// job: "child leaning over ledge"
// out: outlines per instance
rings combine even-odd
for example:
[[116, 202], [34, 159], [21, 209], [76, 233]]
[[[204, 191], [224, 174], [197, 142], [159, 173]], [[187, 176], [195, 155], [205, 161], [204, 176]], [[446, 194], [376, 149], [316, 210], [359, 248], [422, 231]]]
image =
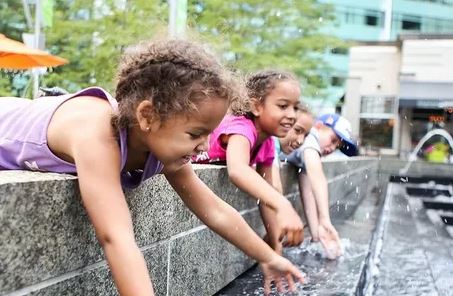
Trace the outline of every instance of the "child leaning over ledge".
[[325, 114], [317, 118], [313, 127], [301, 147], [293, 152], [289, 156], [281, 155], [281, 157], [302, 170], [299, 176], [299, 187], [304, 207], [305, 214], [308, 222], [313, 241], [320, 241], [325, 249], [328, 258], [333, 259], [341, 255], [341, 248], [338, 234], [331, 222], [329, 211], [328, 192], [327, 181], [322, 168], [321, 157], [332, 153], [338, 148], [342, 152], [348, 156], [356, 156], [358, 151], [356, 142], [352, 139], [350, 123], [343, 117], [337, 114]]
[[237, 211], [214, 194], [195, 174], [190, 164], [191, 157], [207, 149], [207, 137], [222, 120], [231, 102], [241, 99], [236, 92], [237, 86], [218, 61], [201, 46], [182, 40], [164, 40], [141, 44], [126, 51], [120, 64], [115, 98], [99, 87], [91, 87], [77, 93], [31, 100], [16, 98], [0, 98], [0, 169], [35, 170], [49, 172], [77, 174], [83, 203], [104, 252], [115, 283], [121, 295], [146, 296], [154, 295], [152, 284], [143, 256], [135, 240], [131, 216], [122, 188], [136, 187], [145, 180], [162, 172], [190, 210], [209, 227], [250, 256], [259, 261], [264, 273], [265, 291], [269, 291], [271, 282], [281, 286], [283, 281], [287, 281], [289, 288], [294, 291], [294, 277], [299, 281], [304, 281], [301, 272], [287, 260], [277, 254], [257, 236]]

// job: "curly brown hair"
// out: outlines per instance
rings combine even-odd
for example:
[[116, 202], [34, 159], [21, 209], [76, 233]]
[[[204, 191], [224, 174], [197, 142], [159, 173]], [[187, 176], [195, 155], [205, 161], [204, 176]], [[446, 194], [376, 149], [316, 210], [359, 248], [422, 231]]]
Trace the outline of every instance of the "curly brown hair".
[[144, 100], [151, 100], [154, 108], [152, 116], [157, 116], [162, 123], [175, 114], [190, 114], [198, 110], [197, 105], [206, 99], [219, 98], [227, 100], [231, 106], [237, 104], [242, 101], [245, 93], [241, 84], [230, 72], [224, 69], [217, 59], [200, 45], [190, 41], [178, 39], [176, 40], [158, 40], [140, 44], [128, 48], [122, 57], [119, 67], [116, 91], [116, 98], [119, 103], [119, 112], [111, 118], [113, 126], [120, 129], [128, 127], [136, 123], [135, 112], [136, 105]]
[[278, 82], [288, 80], [298, 81], [296, 77], [293, 73], [285, 71], [277, 70], [263, 70], [252, 74], [249, 76], [246, 83], [247, 93], [250, 98], [254, 98], [259, 100], [264, 101], [266, 97], [275, 86]]
[[[290, 80], [298, 82], [296, 75], [290, 72], [282, 70], [263, 70], [252, 74], [247, 77], [246, 82], [246, 88], [247, 94], [249, 98], [258, 100], [260, 102], [264, 102], [265, 98], [268, 96], [272, 89], [276, 86], [278, 82]], [[253, 115], [249, 110], [245, 112], [249, 117], [253, 117]]]

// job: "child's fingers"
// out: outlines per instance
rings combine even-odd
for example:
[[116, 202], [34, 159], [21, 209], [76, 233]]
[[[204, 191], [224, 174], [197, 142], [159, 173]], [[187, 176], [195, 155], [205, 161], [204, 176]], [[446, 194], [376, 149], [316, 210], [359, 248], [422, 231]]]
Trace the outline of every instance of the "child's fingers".
[[294, 276], [297, 280], [298, 281], [303, 284], [305, 281], [305, 279], [301, 271], [297, 269], [294, 265], [292, 265], [290, 271], [291, 274], [288, 276]]
[[284, 289], [282, 281], [280, 277], [278, 277], [275, 281], [277, 287], [277, 291], [280, 293], [286, 292], [285, 291], [285, 289]]
[[285, 245], [293, 245], [294, 243], [294, 232], [292, 231], [288, 231], [288, 232], [286, 236], [286, 240]]
[[264, 283], [264, 293], [266, 296], [269, 295], [269, 294], [271, 290], [270, 285], [271, 287], [271, 279], [265, 276]]
[[289, 273], [286, 277], [288, 285], [290, 291], [293, 292], [295, 291], [295, 284], [293, 278], [294, 277], [290, 274]]
[[297, 232], [296, 241], [295, 245], [297, 245], [301, 244], [303, 240], [304, 234], [303, 228], [301, 229]]
[[280, 242], [284, 242], [282, 241], [284, 240], [287, 233], [287, 230], [286, 229], [282, 229], [278, 238], [279, 243]]

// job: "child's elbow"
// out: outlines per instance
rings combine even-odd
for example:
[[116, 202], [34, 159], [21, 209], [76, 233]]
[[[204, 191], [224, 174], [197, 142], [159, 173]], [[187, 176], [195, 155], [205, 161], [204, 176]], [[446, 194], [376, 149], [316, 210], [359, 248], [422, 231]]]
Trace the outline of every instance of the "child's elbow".
[[128, 233], [114, 232], [105, 232], [97, 235], [97, 238], [100, 245], [103, 249], [108, 248], [117, 248], [121, 245], [136, 245], [135, 239], [134, 236]]
[[242, 177], [243, 179], [243, 172], [244, 172], [240, 167], [236, 166], [231, 166], [233, 167], [228, 167], [228, 174], [230, 181], [234, 183], [235, 185]]

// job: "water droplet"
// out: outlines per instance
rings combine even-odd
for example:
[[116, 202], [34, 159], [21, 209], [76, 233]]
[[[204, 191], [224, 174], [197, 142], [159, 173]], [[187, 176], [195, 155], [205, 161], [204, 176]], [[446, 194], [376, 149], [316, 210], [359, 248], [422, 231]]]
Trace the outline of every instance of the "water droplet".
[[366, 214], [366, 219], [369, 219], [369, 215], [370, 216], [368, 211]]
[[261, 204], [260, 203], [260, 199], [257, 200], [257, 205]]
[[321, 22], [323, 22], [323, 17], [319, 17], [318, 21]]

